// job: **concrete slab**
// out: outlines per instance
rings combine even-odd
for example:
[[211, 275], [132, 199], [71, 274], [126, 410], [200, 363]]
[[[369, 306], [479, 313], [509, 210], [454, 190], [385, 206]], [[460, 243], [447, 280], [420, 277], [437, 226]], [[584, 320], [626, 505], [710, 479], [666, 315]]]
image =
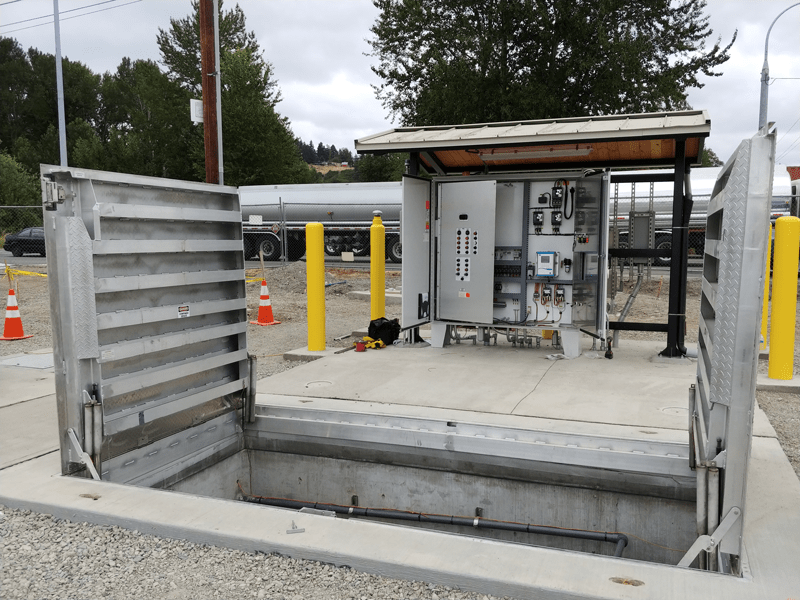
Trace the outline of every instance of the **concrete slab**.
[[0, 366], [0, 388], [0, 407], [8, 406], [18, 403], [54, 394], [55, 388], [54, 373], [52, 369], [25, 368], [9, 366]]
[[57, 412], [55, 394], [0, 408], [0, 470], [59, 449], [59, 437]]
[[[402, 297], [400, 292], [389, 292], [387, 291], [385, 295], [385, 305], [398, 305], [402, 303]], [[352, 291], [347, 294], [351, 298], [370, 302], [371, 298], [370, 292], [366, 291]]]
[[312, 351], [305, 348], [301, 348], [296, 350], [290, 351], [283, 354], [283, 360], [294, 361], [309, 362], [332, 356], [346, 352], [353, 348], [333, 348], [320, 351]]
[[[519, 402], [535, 388], [547, 370], [554, 365], [551, 361], [532, 359], [525, 369], [520, 368], [520, 353], [532, 351], [509, 348], [463, 345], [437, 349], [433, 348], [407, 349], [389, 348], [339, 357], [327, 357], [300, 371], [293, 369], [273, 376], [269, 381], [272, 393], [332, 398], [469, 410], [496, 413], [510, 414]], [[486, 367], [487, 362], [491, 364], [490, 373]], [[325, 382], [311, 386], [311, 382]]]
[[766, 375], [762, 374], [758, 374], [757, 379], [756, 390], [761, 391], [791, 393], [800, 394], [800, 376], [795, 375], [791, 380], [785, 380], [771, 379]]
[[0, 360], [0, 365], [5, 366], [15, 366], [39, 369], [52, 369], [54, 365], [52, 352], [48, 353], [38, 353], [24, 354], [17, 356]]

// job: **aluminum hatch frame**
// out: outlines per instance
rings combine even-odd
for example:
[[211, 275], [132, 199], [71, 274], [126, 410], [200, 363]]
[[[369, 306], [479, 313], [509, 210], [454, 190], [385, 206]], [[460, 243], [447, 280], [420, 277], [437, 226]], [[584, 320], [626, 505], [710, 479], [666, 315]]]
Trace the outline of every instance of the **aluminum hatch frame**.
[[243, 448], [241, 413], [250, 388], [246, 336], [247, 323], [241, 212], [236, 188], [124, 174], [41, 165], [42, 183], [62, 472], [68, 474], [95, 468], [101, 480], [161, 487]]
[[[690, 439], [698, 480], [698, 540], [682, 562], [688, 563], [701, 550], [708, 552], [709, 569], [738, 572], [744, 551], [743, 530], [748, 467], [751, 447], [760, 332], [776, 138], [775, 131], [768, 133], [762, 132], [741, 143], [719, 174], [709, 204], [702, 282], [696, 383], [690, 391]], [[699, 514], [704, 505], [707, 515]]]

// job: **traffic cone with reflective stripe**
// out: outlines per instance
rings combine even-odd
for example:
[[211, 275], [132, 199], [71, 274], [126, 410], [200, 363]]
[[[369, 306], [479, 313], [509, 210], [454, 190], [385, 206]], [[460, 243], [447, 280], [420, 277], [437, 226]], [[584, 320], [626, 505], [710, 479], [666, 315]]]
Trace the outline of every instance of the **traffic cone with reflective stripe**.
[[261, 287], [259, 309], [257, 321], [252, 321], [249, 323], [263, 326], [279, 324], [281, 322], [274, 319], [269, 293], [266, 281], [262, 279]]
[[18, 340], [33, 337], [32, 335], [24, 335], [23, 327], [17, 302], [14, 290], [10, 289], [7, 303], [7, 307], [3, 335], [0, 340]]

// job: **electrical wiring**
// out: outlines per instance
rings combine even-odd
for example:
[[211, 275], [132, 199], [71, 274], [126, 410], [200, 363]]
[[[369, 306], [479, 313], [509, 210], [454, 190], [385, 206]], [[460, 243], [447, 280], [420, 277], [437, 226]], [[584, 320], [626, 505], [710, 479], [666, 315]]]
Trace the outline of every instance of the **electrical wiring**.
[[[59, 20], [60, 22], [89, 15], [130, 5], [136, 3], [143, 1], [141, 0], [132, 0], [132, 1], [122, 4], [117, 5], [68, 17]], [[46, 25], [53, 24], [55, 21], [47, 21], [47, 22], [2, 32], [3, 35], [15, 32], [33, 28]], [[70, 9], [74, 11], [79, 9]], [[87, 9], [88, 7], [82, 7]]]

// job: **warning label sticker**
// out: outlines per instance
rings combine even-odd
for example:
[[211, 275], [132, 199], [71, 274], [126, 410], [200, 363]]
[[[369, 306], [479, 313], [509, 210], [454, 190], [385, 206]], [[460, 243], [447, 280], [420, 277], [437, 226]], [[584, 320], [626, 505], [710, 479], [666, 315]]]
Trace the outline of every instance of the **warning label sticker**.
[[182, 306], [178, 306], [178, 318], [185, 318], [190, 316], [190, 310], [189, 305], [180, 305]]

